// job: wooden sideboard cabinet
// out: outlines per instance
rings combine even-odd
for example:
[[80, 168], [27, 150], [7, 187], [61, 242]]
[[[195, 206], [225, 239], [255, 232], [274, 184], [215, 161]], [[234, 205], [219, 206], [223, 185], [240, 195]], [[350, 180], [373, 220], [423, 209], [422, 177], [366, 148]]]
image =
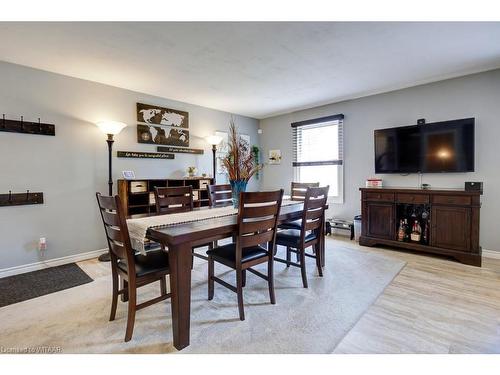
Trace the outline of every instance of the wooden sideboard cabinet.
[[[438, 254], [454, 258], [463, 263], [476, 266], [481, 266], [481, 249], [479, 239], [480, 192], [471, 192], [458, 189], [426, 189], [404, 188], [360, 188], [361, 194], [362, 216], [362, 232], [359, 243], [364, 246], [385, 245], [411, 250]], [[398, 240], [398, 232], [400, 221], [406, 219], [410, 228], [416, 219], [422, 227], [422, 236], [418, 242], [407, 239], [403, 241]]]

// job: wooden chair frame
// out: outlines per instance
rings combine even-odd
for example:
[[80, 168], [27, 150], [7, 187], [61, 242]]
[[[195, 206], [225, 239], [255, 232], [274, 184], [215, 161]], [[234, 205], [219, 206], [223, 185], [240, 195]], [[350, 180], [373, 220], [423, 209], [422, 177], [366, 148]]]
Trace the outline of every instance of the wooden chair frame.
[[[97, 200], [105, 231], [109, 249], [110, 255], [112, 274], [112, 300], [111, 311], [109, 320], [112, 321], [115, 319], [118, 297], [121, 294], [123, 303], [128, 301], [127, 325], [125, 337], [126, 342], [130, 341], [132, 337], [134, 327], [136, 311], [171, 297], [167, 292], [166, 277], [169, 273], [168, 269], [162, 271], [149, 274], [140, 277], [136, 275], [135, 252], [131, 246], [128, 229], [124, 213], [119, 196], [103, 196], [99, 193], [96, 193]], [[139, 304], [137, 304], [137, 288], [151, 283], [160, 281], [160, 296]], [[117, 266], [119, 261], [126, 262], [127, 268], [127, 273]], [[118, 287], [120, 279], [122, 283], [122, 288]]]
[[[308, 287], [305, 257], [315, 258], [319, 276], [323, 276], [324, 259], [322, 259], [324, 255], [321, 248], [321, 239], [324, 235], [325, 219], [325, 207], [327, 203], [329, 186], [324, 187], [308, 187], [304, 199], [304, 206], [302, 218], [302, 226], [300, 230], [300, 239], [297, 248], [287, 246], [286, 251], [286, 260], [277, 257], [273, 258], [278, 262], [285, 263], [287, 267], [291, 266], [300, 267], [301, 273], [304, 289]], [[306, 242], [307, 232], [316, 232], [315, 238]], [[297, 253], [298, 262], [291, 262], [291, 253]], [[306, 249], [313, 246], [313, 254], [306, 253]], [[280, 245], [278, 235], [276, 245]]]
[[[241, 193], [240, 196], [238, 218], [238, 235], [236, 239], [235, 254], [235, 260], [233, 265], [224, 264], [232, 268], [236, 271], [236, 286], [231, 285], [214, 275], [214, 265], [215, 261], [213, 257], [209, 254], [208, 295], [208, 299], [212, 300], [214, 296], [214, 281], [231, 290], [237, 294], [240, 320], [244, 320], [243, 289], [246, 283], [246, 270], [260, 277], [268, 282], [268, 286], [271, 304], [275, 304], [273, 266], [276, 249], [275, 243], [276, 237], [277, 225], [283, 194], [283, 188], [282, 190], [271, 192], [261, 192]], [[243, 249], [267, 243], [267, 255], [242, 263], [242, 257]], [[268, 271], [267, 275], [250, 268], [261, 263], [268, 263]]]
[[[194, 205], [193, 191], [192, 186], [184, 186], [182, 187], [156, 187], [154, 192], [157, 214], [168, 214], [193, 211]], [[197, 257], [208, 261], [208, 257], [197, 253], [194, 250], [196, 248], [208, 246], [210, 250], [213, 246], [213, 243], [211, 242], [206, 244], [194, 247], [192, 252], [193, 257]], [[192, 260], [192, 266], [195, 264]]]
[[232, 205], [232, 189], [230, 184], [222, 184], [218, 185], [207, 185], [207, 189], [209, 200], [209, 205], [212, 207], [220, 207]]
[[192, 186], [184, 186], [180, 187], [155, 187], [154, 191], [156, 210], [157, 214], [166, 214], [190, 211], [192, 211], [194, 206], [193, 199], [193, 190]]
[[306, 193], [308, 188], [313, 187], [319, 187], [319, 182], [310, 183], [292, 182], [291, 183], [291, 187], [290, 194], [291, 200], [296, 201], [302, 201], [305, 199]]

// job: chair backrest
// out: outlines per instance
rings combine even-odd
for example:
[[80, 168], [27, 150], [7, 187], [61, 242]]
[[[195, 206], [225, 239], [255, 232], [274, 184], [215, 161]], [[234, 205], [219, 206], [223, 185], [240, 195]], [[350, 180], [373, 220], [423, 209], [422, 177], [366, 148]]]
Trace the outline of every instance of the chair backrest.
[[308, 187], [304, 199], [304, 203], [301, 232], [301, 239], [303, 243], [307, 231], [319, 231], [318, 235], [322, 235], [324, 224], [324, 214], [328, 196], [329, 186], [324, 187]]
[[238, 217], [238, 233], [236, 251], [236, 264], [240, 262], [243, 248], [260, 245], [267, 244], [268, 251], [275, 252], [275, 245], [276, 231], [283, 195], [283, 189], [277, 191], [261, 192], [244, 192], [240, 193]]
[[113, 265], [119, 260], [125, 261], [130, 269], [135, 269], [134, 260], [134, 252], [131, 245], [126, 219], [119, 196], [103, 196], [99, 193], [96, 193], [97, 200], [101, 216], [104, 224], [104, 228]]
[[219, 185], [208, 185], [207, 188], [209, 199], [209, 203], [211, 207], [218, 207], [232, 205], [232, 190], [230, 184], [223, 184]]
[[193, 211], [193, 199], [192, 186], [185, 186], [183, 187], [156, 187], [154, 192], [155, 198], [156, 210], [157, 214], [167, 214], [180, 212]]
[[290, 194], [291, 196], [291, 200], [298, 201], [303, 201], [305, 198], [307, 188], [312, 187], [319, 187], [319, 182], [311, 183], [306, 183], [292, 182], [291, 185], [291, 189]]

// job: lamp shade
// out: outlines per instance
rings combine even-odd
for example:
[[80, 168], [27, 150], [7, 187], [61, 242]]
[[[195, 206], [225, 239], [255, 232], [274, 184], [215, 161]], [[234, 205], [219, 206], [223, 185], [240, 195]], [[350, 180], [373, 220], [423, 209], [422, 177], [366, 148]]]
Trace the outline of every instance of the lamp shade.
[[208, 143], [212, 145], [217, 145], [221, 142], [223, 138], [220, 136], [214, 135], [210, 135], [205, 138]]
[[110, 134], [115, 135], [121, 132], [127, 125], [121, 122], [111, 121], [101, 121], [95, 124], [104, 134]]

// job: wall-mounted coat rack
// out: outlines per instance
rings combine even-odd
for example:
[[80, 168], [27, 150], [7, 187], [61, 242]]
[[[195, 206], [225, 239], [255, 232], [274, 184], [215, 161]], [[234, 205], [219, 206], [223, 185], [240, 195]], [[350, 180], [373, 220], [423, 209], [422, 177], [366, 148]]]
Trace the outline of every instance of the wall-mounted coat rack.
[[40, 117], [37, 122], [29, 122], [25, 121], [22, 115], [20, 120], [10, 120], [5, 118], [5, 113], [0, 120], [0, 131], [40, 135], [55, 136], [55, 124], [40, 123]]
[[13, 193], [10, 191], [6, 194], [0, 194], [0, 206], [11, 206], [24, 205], [43, 204], [43, 192], [31, 192], [28, 190], [24, 193]]

